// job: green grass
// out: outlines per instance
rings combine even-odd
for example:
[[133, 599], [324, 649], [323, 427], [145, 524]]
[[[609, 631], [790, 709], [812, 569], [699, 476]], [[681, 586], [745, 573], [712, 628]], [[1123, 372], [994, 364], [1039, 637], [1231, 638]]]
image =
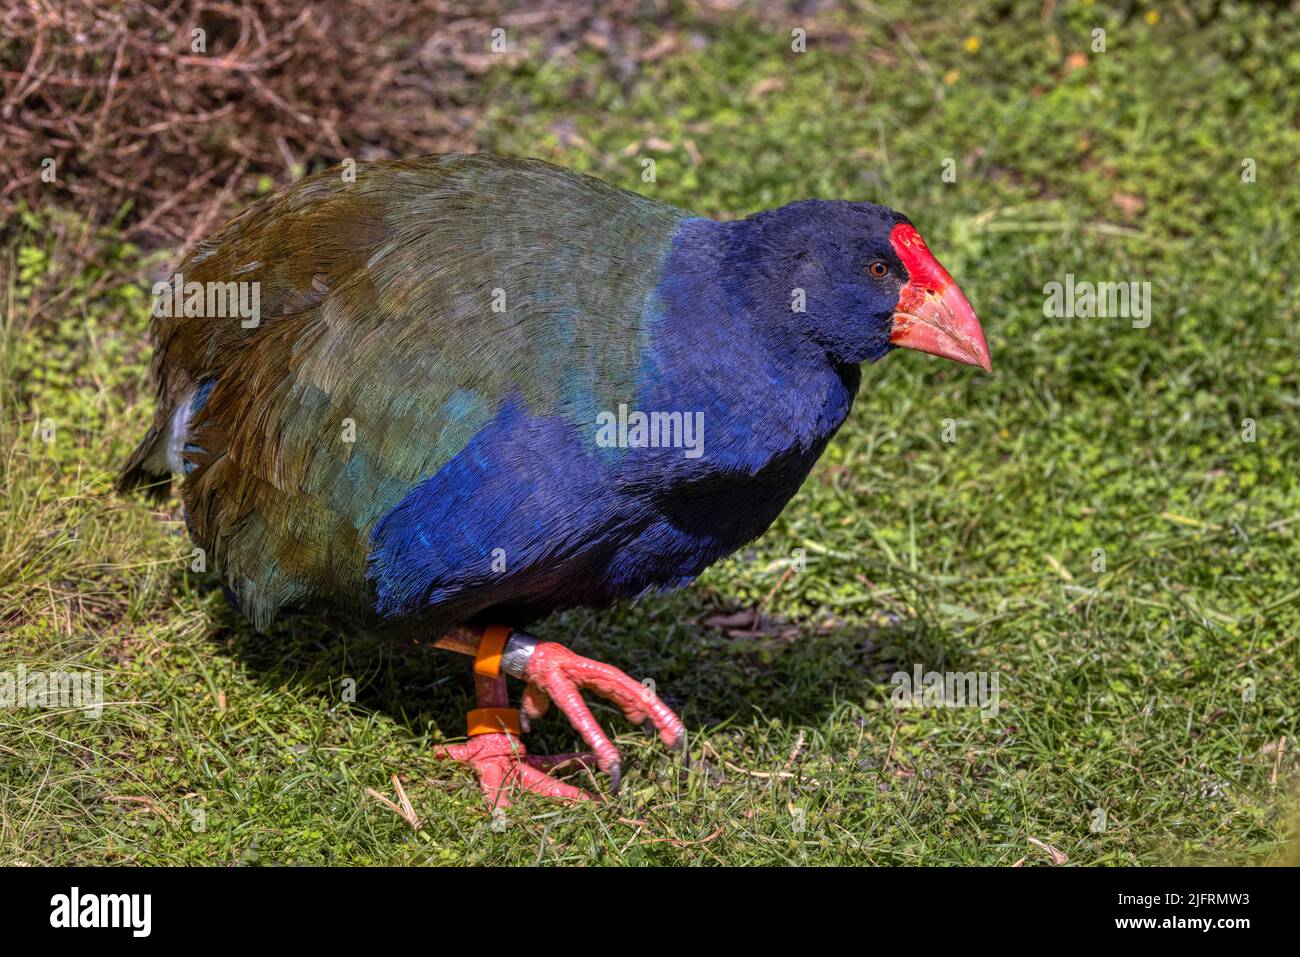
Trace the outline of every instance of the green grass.
[[[550, 158], [706, 214], [734, 215], [808, 196], [876, 199], [907, 212], [978, 308], [993, 351], [994, 376], [908, 353], [867, 368], [855, 412], [804, 488], [769, 532], [686, 591], [605, 614], [567, 613], [537, 631], [652, 679], [694, 731], [690, 772], [602, 705], [630, 769], [622, 798], [573, 808], [525, 798], [499, 823], [487, 816], [468, 773], [433, 760], [432, 745], [458, 736], [473, 693], [463, 659], [382, 645], [311, 618], [289, 619], [263, 638], [229, 615], [211, 576], [192, 574], [178, 515], [114, 497], [109, 482], [149, 416], [143, 253], [106, 242], [103, 261], [50, 296], [49, 275], [78, 228], [62, 210], [31, 213], [5, 253], [0, 579], [0, 666], [102, 671], [108, 703], [100, 719], [50, 710], [0, 711], [0, 863], [982, 864], [1049, 863], [1040, 840], [1079, 864], [1294, 861], [1300, 529], [1297, 267], [1300, 25], [1242, 3], [1199, 25], [1203, 3], [1165, 4], [1158, 19], [1062, 0], [1045, 23], [1038, 0], [955, 13], [949, 4], [877, 4], [852, 15], [685, 24], [708, 41], [616, 79], [595, 60], [534, 61], [492, 78], [484, 148]], [[1070, 273], [1084, 280], [1151, 281], [1155, 320], [1143, 330], [1122, 319], [1045, 319], [1043, 286]], [[892, 708], [892, 674], [923, 669], [997, 672], [1000, 710]], [[735, 635], [706, 620], [766, 602], [767, 632]], [[390, 793], [397, 772], [423, 824], [417, 833], [365, 790]], [[536, 751], [576, 744], [562, 719], [548, 718], [529, 740]], [[789, 52], [790, 29], [808, 27], [808, 53]], [[1107, 28], [1107, 53], [1089, 52], [1092, 27]], [[656, 182], [641, 181], [644, 157], [657, 159]], [[1257, 182], [1241, 182], [1245, 157], [1257, 162]], [[946, 157], [955, 159], [956, 183], [940, 178]]]

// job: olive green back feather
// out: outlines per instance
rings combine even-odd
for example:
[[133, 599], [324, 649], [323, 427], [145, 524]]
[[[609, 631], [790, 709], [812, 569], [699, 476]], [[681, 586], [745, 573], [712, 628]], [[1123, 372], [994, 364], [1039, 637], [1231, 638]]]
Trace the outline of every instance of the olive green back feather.
[[316, 595], [364, 587], [368, 535], [377, 519], [463, 448], [511, 396], [537, 413], [567, 415], [583, 425], [633, 395], [657, 279], [683, 211], [538, 161], [449, 155], [358, 165], [353, 183], [334, 170], [315, 175], [247, 209], [200, 246], [181, 268], [186, 282], [260, 282], [261, 325], [243, 329], [238, 318], [164, 318], [155, 320], [158, 407], [154, 435], [196, 383], [216, 378], [210, 396], [191, 422], [188, 441], [202, 448], [182, 489], [193, 536], [210, 550], [257, 626], [265, 626], [277, 608]]

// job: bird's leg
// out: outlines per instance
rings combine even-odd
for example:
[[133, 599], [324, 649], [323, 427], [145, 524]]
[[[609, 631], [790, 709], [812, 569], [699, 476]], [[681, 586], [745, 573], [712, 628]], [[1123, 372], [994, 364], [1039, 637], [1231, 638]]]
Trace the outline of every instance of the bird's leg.
[[[476, 772], [490, 808], [509, 807], [511, 790], [520, 789], [562, 799], [587, 800], [591, 798], [584, 791], [551, 777], [545, 770], [576, 760], [582, 760], [582, 755], [537, 756], [528, 754], [518, 735], [520, 729], [517, 714], [511, 720], [505, 678], [475, 674], [478, 707], [470, 716], [470, 738], [465, 744], [442, 746], [436, 749], [435, 756], [466, 763]], [[489, 730], [496, 724], [497, 730]]]
[[[556, 642], [543, 642], [526, 633], [498, 627], [483, 629], [460, 627], [436, 640], [435, 646], [474, 656], [480, 709], [471, 714], [471, 741], [439, 749], [439, 756], [467, 762], [478, 771], [484, 790], [495, 807], [509, 802], [505, 790], [513, 786], [561, 798], [585, 799], [590, 796], [545, 774], [543, 769], [588, 755], [528, 756], [515, 731], [505, 726], [510, 713], [482, 710], [502, 708], [507, 701], [503, 673], [526, 681], [522, 702], [525, 717], [538, 718], [554, 702], [591, 748], [598, 766], [611, 777], [611, 788], [616, 794], [621, 780], [621, 756], [585, 705], [581, 692], [588, 689], [616, 703], [630, 721], [656, 730], [665, 744], [685, 752], [685, 726], [648, 685], [633, 680], [619, 669], [578, 655]], [[489, 732], [486, 725], [473, 719], [477, 715], [503, 722], [499, 731]]]
[[621, 780], [621, 756], [588, 709], [581, 693], [583, 689], [592, 691], [617, 705], [631, 722], [655, 731], [667, 746], [686, 753], [686, 728], [675, 713], [664, 704], [650, 685], [636, 681], [617, 668], [576, 654], [559, 643], [541, 641], [529, 635], [515, 632], [508, 647], [508, 654], [518, 645], [532, 644], [531, 651], [522, 666], [522, 677], [528, 683], [522, 698], [523, 711], [530, 718], [540, 717], [552, 702], [561, 710], [594, 753], [598, 766], [610, 776], [612, 793], [617, 793]]

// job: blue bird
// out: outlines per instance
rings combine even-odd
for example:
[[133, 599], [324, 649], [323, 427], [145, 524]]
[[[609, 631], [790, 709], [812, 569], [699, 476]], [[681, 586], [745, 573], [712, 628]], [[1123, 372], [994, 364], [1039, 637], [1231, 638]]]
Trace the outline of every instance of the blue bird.
[[358, 164], [354, 177], [323, 171], [251, 206], [197, 247], [170, 282], [154, 288], [156, 410], [152, 426], [119, 477], [119, 487], [163, 496], [178, 473], [189, 534], [209, 553], [233, 601], [260, 631], [289, 607], [330, 607], [403, 638], [416, 638], [475, 657], [480, 706], [468, 716], [469, 741], [438, 753], [473, 766], [491, 802], [501, 806], [515, 788], [576, 800], [588, 795], [546, 773], [558, 759], [529, 755], [518, 738], [527, 723], [508, 704], [504, 675], [524, 680], [523, 715], [536, 719], [552, 702], [573, 722], [617, 791], [621, 758], [582, 700], [582, 689], [610, 698], [635, 722], [652, 724], [667, 745], [683, 747], [686, 729], [656, 695], [619, 671], [523, 631], [532, 623], [562, 608], [605, 606], [652, 590], [678, 588], [764, 531], [789, 501], [848, 414], [860, 384], [860, 366], [903, 346], [991, 370], [987, 343], [971, 305], [904, 216], [880, 205], [842, 201], [801, 201], [735, 221], [717, 222], [543, 162], [478, 154]]

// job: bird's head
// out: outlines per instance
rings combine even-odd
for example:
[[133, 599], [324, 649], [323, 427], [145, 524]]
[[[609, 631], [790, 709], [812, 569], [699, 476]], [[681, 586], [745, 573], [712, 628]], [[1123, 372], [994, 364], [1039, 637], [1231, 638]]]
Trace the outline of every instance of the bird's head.
[[838, 364], [878, 360], [894, 348], [910, 348], [991, 370], [989, 351], [980, 323], [970, 303], [907, 218], [886, 207], [868, 203], [808, 200], [765, 211], [734, 224], [730, 268], [739, 275], [743, 296], [764, 319], [787, 334], [818, 345]]

